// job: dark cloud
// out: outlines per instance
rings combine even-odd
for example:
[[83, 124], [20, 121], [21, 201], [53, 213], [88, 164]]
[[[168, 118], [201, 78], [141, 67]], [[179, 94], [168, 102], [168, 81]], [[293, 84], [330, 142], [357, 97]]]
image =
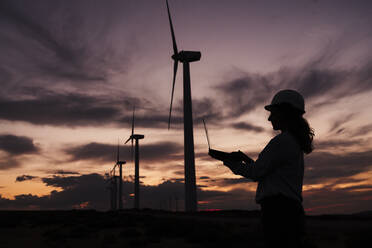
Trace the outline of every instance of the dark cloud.
[[21, 10], [18, 9], [17, 5], [8, 1], [1, 1], [1, 17], [6, 20], [17, 28], [20, 33], [26, 36], [52, 51], [54, 51], [57, 57], [62, 60], [67, 60], [71, 62], [74, 60], [74, 57], [71, 50], [61, 44], [51, 32], [47, 27], [42, 25], [42, 23], [37, 23], [36, 19], [29, 16]]
[[365, 136], [370, 133], [372, 132], [372, 124], [367, 124], [356, 128], [353, 130], [352, 130], [350, 135], [354, 137], [357, 136]]
[[[345, 71], [340, 71], [323, 68], [316, 68], [314, 64], [313, 67], [308, 67], [302, 68], [293, 72], [281, 72], [283, 77], [282, 81], [280, 85], [290, 88], [296, 89], [301, 92], [305, 99], [311, 100], [311, 98], [315, 98], [324, 95], [331, 97], [336, 94], [338, 94], [338, 90], [340, 90], [340, 85], [345, 82], [345, 78], [349, 73]], [[291, 75], [283, 75], [287, 73]]]
[[194, 109], [193, 114], [196, 116], [205, 116], [207, 119], [211, 117], [209, 116], [219, 115], [218, 110], [219, 109], [215, 106], [215, 102], [210, 98], [205, 97], [201, 99], [193, 99], [193, 105]]
[[21, 165], [21, 164], [17, 159], [12, 156], [9, 155], [2, 158], [0, 158], [0, 170], [7, 170], [20, 167]]
[[243, 177], [241, 178], [230, 178], [218, 179], [215, 183], [219, 186], [223, 186], [221, 187], [227, 186], [240, 184], [245, 183], [250, 183], [253, 181]]
[[[121, 91], [120, 96], [114, 95], [94, 95], [75, 93], [60, 93], [38, 87], [26, 87], [19, 91], [19, 95], [13, 99], [8, 97], [0, 97], [0, 119], [11, 121], [22, 121], [38, 125], [67, 126], [71, 127], [86, 126], [96, 126], [113, 125], [130, 127], [132, 122], [132, 108], [134, 104], [137, 106], [146, 106], [146, 108], [137, 107], [135, 119], [135, 127], [160, 128], [166, 128], [168, 121], [167, 111], [161, 112], [153, 107], [154, 104], [144, 99], [133, 97]], [[176, 116], [172, 118], [172, 124], [178, 128], [182, 128], [183, 118]]]
[[[41, 179], [48, 186], [60, 187], [62, 191], [53, 191], [48, 195], [42, 196], [30, 195], [16, 195], [14, 200], [9, 200], [0, 196], [0, 209], [65, 209], [78, 208], [84, 203], [89, 208], [94, 208], [100, 210], [107, 210], [109, 207], [109, 199], [108, 182], [102, 175], [96, 174], [89, 174], [77, 176], [55, 176]], [[140, 191], [141, 203], [141, 207], [145, 208], [164, 209], [175, 209], [177, 204], [178, 210], [183, 210], [184, 206], [184, 182], [176, 180], [167, 180], [157, 185], [153, 186], [147, 185], [141, 185]], [[216, 191], [206, 191], [198, 187], [197, 192], [200, 209], [205, 209], [210, 207], [223, 209], [238, 208], [239, 204], [243, 203], [240, 207], [255, 207], [253, 202], [248, 203], [248, 199], [252, 197], [252, 193], [243, 190], [230, 192]], [[123, 181], [123, 188], [124, 208], [133, 208], [133, 198], [131, 195], [134, 191], [134, 187], [133, 182]]]
[[[96, 1], [87, 5], [86, 1], [80, 0], [73, 3], [61, 1], [57, 3], [41, 0], [37, 4], [22, 0], [16, 2], [4, 0], [0, 4], [0, 25], [3, 31], [0, 35], [0, 51], [2, 55], [0, 62], [0, 79], [2, 87], [0, 94], [0, 119], [14, 121], [23, 121], [39, 125], [70, 126], [81, 126], [113, 124], [129, 126], [129, 123], [120, 122], [127, 114], [122, 112], [128, 104], [138, 104], [136, 98], [122, 92], [111, 90], [115, 83], [108, 81], [113, 74], [119, 74], [124, 75], [131, 64], [130, 58], [135, 50], [134, 44], [129, 43], [134, 34], [120, 38], [120, 47], [115, 40], [113, 31], [121, 21], [115, 18], [122, 17], [127, 8], [123, 8], [127, 3], [120, 1], [111, 1], [107, 4]], [[89, 92], [107, 94], [106, 97], [88, 95]]]
[[74, 171], [58, 170], [54, 171], [52, 171], [51, 174], [60, 175], [78, 175], [81, 173]]
[[[337, 60], [344, 55], [346, 48], [352, 44], [345, 44], [340, 41], [340, 43], [331, 42], [323, 48], [319, 50], [319, 53], [302, 65], [295, 67], [284, 66], [278, 70], [267, 74], [255, 74], [247, 72], [243, 73], [239, 72], [239, 76], [223, 82], [216, 88], [221, 100], [224, 104], [224, 112], [226, 116], [233, 117], [238, 117], [252, 111], [257, 108], [261, 108], [270, 102], [274, 94], [280, 90], [288, 88], [298, 90], [305, 98], [306, 104], [308, 112], [335, 103], [344, 98], [347, 98], [359, 94], [372, 91], [372, 61], [370, 57], [365, 60], [360, 62], [359, 65], [351, 68], [342, 68], [335, 66]], [[334, 123], [336, 127], [341, 126], [343, 120], [339, 120]], [[348, 117], [352, 117], [356, 113], [351, 113]], [[344, 121], [347, 120], [345, 116]]]
[[[199, 209], [255, 209], [256, 207], [254, 201], [248, 201], [252, 198], [254, 193], [243, 190], [235, 190], [228, 192], [213, 190], [208, 190], [204, 187], [202, 187], [206, 190], [202, 190], [199, 185], [197, 189], [197, 194], [199, 205]], [[176, 199], [177, 199], [179, 209], [183, 209], [184, 205], [184, 186], [183, 182], [167, 180], [157, 186], [151, 186], [143, 190], [145, 195], [143, 197], [144, 202], [149, 206], [153, 205], [157, 208], [162, 207], [167, 209], [171, 206], [175, 207]], [[145, 200], [146, 199], [152, 200], [150, 202]]]
[[233, 123], [232, 126], [234, 128], [240, 130], [250, 131], [258, 133], [262, 132], [265, 130], [262, 127], [256, 126], [252, 124], [245, 122], [236, 122], [238, 123]]
[[163, 161], [183, 158], [183, 145], [173, 142], [158, 142], [160, 143], [150, 144], [146, 145], [146, 144], [142, 145], [140, 149], [141, 153], [141, 157], [145, 160], [151, 161], [154, 160], [159, 161]]
[[[41, 179], [47, 185], [61, 188], [61, 191], [52, 191], [49, 195], [39, 196], [28, 194], [16, 195], [14, 201], [0, 196], [0, 209], [66, 209], [86, 207], [101, 210], [105, 210], [109, 209], [109, 199], [108, 182], [103, 175], [96, 174], [86, 174], [88, 175], [70, 176], [55, 176]], [[361, 185], [342, 188], [334, 188], [334, 185], [327, 185], [323, 188], [319, 189], [312, 189], [304, 191], [304, 204], [308, 214], [315, 214], [327, 212], [338, 213], [351, 213], [371, 209], [371, 194], [372, 190], [370, 185]], [[141, 207], [146, 208], [162, 209], [183, 210], [184, 202], [184, 184], [182, 180], [175, 179], [164, 181], [158, 185], [141, 185], [140, 192], [140, 197]], [[227, 192], [197, 187], [197, 195], [200, 209], [257, 209], [258, 207], [255, 203], [255, 192], [242, 189], [235, 189]], [[124, 208], [133, 208], [133, 198], [134, 186], [132, 181], [123, 181], [123, 190]], [[356, 182], [345, 178], [338, 182]]]
[[[113, 145], [97, 143], [91, 143], [83, 145], [76, 146], [65, 149], [65, 152], [72, 157], [71, 159], [72, 161], [83, 160], [96, 160], [106, 162], [115, 162], [116, 156], [116, 152], [117, 146]], [[183, 150], [183, 146], [177, 143], [169, 142], [160, 142], [158, 143], [150, 144], [146, 144], [140, 143], [140, 159], [146, 161], [163, 161], [175, 159], [178, 159]], [[126, 146], [121, 148], [120, 153], [125, 159], [130, 159], [130, 146]]]
[[33, 99], [15, 100], [0, 99], [0, 118], [5, 120], [16, 121], [25, 121], [33, 124], [44, 125], [67, 126], [96, 125], [105, 125], [113, 122], [120, 113], [119, 108], [112, 102], [106, 102], [106, 100], [99, 97], [94, 97], [78, 94], [68, 94], [42, 93], [40, 96]]
[[238, 117], [251, 111], [258, 107], [263, 108], [264, 105], [268, 104], [275, 93], [281, 89], [288, 88], [294, 89], [300, 92], [305, 98], [308, 107], [313, 108], [335, 103], [341, 99], [372, 90], [372, 75], [365, 72], [372, 70], [371, 63], [367, 63], [359, 68], [345, 70], [326, 68], [321, 68], [318, 64], [314, 63], [300, 68], [283, 68], [273, 73], [258, 76], [247, 73], [241, 77], [232, 80], [228, 82], [224, 82], [216, 89], [224, 96], [229, 115], [233, 117]]
[[[326, 96], [329, 100], [333, 101], [338, 100], [342, 98], [348, 97], [365, 92], [371, 91], [372, 89], [371, 83], [372, 79], [372, 75], [367, 75], [364, 70], [370, 71], [372, 67], [371, 68], [371, 63], [367, 63], [360, 68], [356, 68], [348, 70], [334, 70], [330, 71], [328, 70], [308, 71], [304, 79], [297, 83], [293, 80], [292, 85], [300, 85], [299, 90], [309, 97], [315, 97]], [[322, 84], [322, 83], [326, 85], [326, 89], [324, 86], [316, 86]], [[310, 89], [312, 85], [314, 88]]]
[[[185, 181], [184, 178], [170, 178], [168, 179], [162, 179], [163, 182], [180, 183], [184, 184]], [[183, 172], [182, 177], [184, 174]]]
[[319, 189], [311, 189], [304, 192], [304, 205], [305, 209], [308, 214], [347, 214], [370, 210], [372, 206], [371, 196], [372, 190], [370, 185], [361, 185], [359, 186], [355, 186], [339, 188], [328, 187], [324, 187]]
[[[330, 183], [327, 184], [327, 187], [336, 187], [343, 184], [354, 184], [365, 185], [369, 183], [368, 182], [366, 179], [358, 179], [350, 177], [341, 177], [343, 178], [338, 178], [334, 181]], [[362, 186], [364, 187], [366, 186]]]
[[210, 177], [206, 176], [202, 176], [198, 178], [202, 180], [206, 179], [210, 179]]
[[116, 146], [114, 145], [110, 145], [97, 143], [93, 142], [94, 143], [91, 143], [79, 146], [70, 147], [65, 149], [65, 153], [71, 156], [71, 161], [86, 160], [95, 160], [109, 162], [114, 162], [116, 158]]
[[[199, 152], [195, 154], [195, 158], [197, 158], [199, 160], [211, 162], [211, 161], [215, 162], [216, 160], [209, 156], [207, 152]], [[210, 145], [212, 146], [211, 149], [213, 149], [213, 144]]]
[[[88, 81], [90, 85], [96, 81], [101, 82], [107, 80], [109, 72], [124, 70], [128, 65], [130, 50], [113, 51], [111, 42], [107, 34], [110, 29], [111, 20], [113, 15], [108, 14], [111, 6], [92, 4], [88, 10], [82, 1], [76, 1], [73, 5], [61, 2], [53, 3], [46, 1], [39, 1], [39, 4], [31, 4], [27, 1], [0, 1], [0, 18], [4, 32], [0, 36], [3, 58], [0, 66], [10, 80], [24, 84], [28, 81], [36, 79], [40, 85], [44, 81], [54, 80], [53, 84], [74, 82], [71, 86], [75, 87], [83, 85]], [[82, 7], [85, 11], [82, 16]]]
[[47, 186], [59, 187], [63, 189], [68, 189], [72, 187], [74, 187], [79, 184], [82, 179], [84, 181], [87, 177], [85, 176], [81, 178], [77, 176], [62, 177], [62, 176], [55, 175], [52, 177], [46, 178], [42, 178], [42, 180], [45, 184]]
[[[202, 118], [209, 122], [217, 124], [221, 122], [222, 116], [218, 102], [211, 98], [205, 97], [201, 99], [193, 99], [192, 108], [193, 106], [193, 121], [195, 126], [202, 125]], [[138, 116], [136, 113], [135, 120], [135, 126], [141, 127], [154, 128], [167, 128], [168, 124], [169, 114], [168, 110], [160, 110], [157, 108], [147, 106], [155, 105], [148, 102], [146, 104], [142, 104], [143, 109]], [[183, 129], [183, 105], [181, 100], [173, 105], [171, 120], [171, 129]], [[119, 122], [126, 123], [132, 123], [132, 116], [125, 116]]]
[[228, 82], [224, 82], [216, 88], [217, 92], [224, 96], [223, 98], [225, 102], [225, 111], [227, 108], [227, 115], [231, 117], [238, 117], [253, 110], [258, 106], [264, 102], [267, 101], [273, 90], [270, 84], [271, 79], [265, 75], [264, 76], [253, 74], [246, 73], [246, 74], [238, 78], [232, 80]]
[[193, 110], [193, 117], [195, 125], [202, 125], [202, 122], [203, 118], [206, 122], [210, 123], [219, 124], [223, 118], [223, 114], [221, 110], [220, 102], [212, 98], [209, 98], [205, 97], [201, 99], [193, 99], [193, 104], [192, 102]]
[[202, 177], [199, 179], [203, 181], [202, 182], [207, 184], [209, 186], [227, 187], [230, 186], [237, 186], [246, 187], [244, 186], [248, 183], [252, 184], [254, 182], [251, 180], [243, 177], [237, 178], [218, 178]]
[[23, 176], [19, 176], [16, 178], [16, 182], [20, 182], [32, 180], [36, 178], [37, 178], [39, 177], [28, 175], [21, 175]]
[[[67, 126], [71, 127], [88, 126], [96, 126], [113, 125], [130, 127], [132, 122], [132, 109], [133, 105], [137, 105], [135, 117], [135, 128], [166, 128], [168, 123], [168, 113], [166, 110], [162, 111], [154, 107], [155, 104], [145, 99], [130, 96], [126, 93], [121, 93], [119, 97], [115, 95], [94, 95], [75, 93], [60, 93], [36, 87], [26, 87], [19, 91], [19, 95], [13, 99], [8, 97], [0, 97], [0, 119], [11, 121], [22, 121], [38, 125]], [[220, 118], [216, 110], [208, 107], [203, 107], [204, 111], [198, 110], [194, 120], [194, 124], [200, 124], [202, 118], [207, 117], [212, 123]], [[183, 128], [182, 110], [172, 117], [171, 123], [173, 128], [179, 129]], [[209, 100], [203, 99], [201, 105], [208, 105]], [[195, 109], [199, 109], [197, 104], [195, 104]]]
[[28, 154], [34, 154], [39, 152], [39, 148], [34, 144], [32, 139], [24, 136], [18, 136], [7, 134], [2, 134], [4, 135], [0, 135], [0, 150], [2, 150], [13, 156], [17, 155]]
[[[139, 127], [152, 128], [167, 128], [168, 124], [168, 112], [166, 111], [161, 112], [157, 110], [151, 109], [152, 110], [148, 110], [144, 111], [141, 115], [136, 115], [135, 118], [135, 128]], [[180, 129], [184, 127], [180, 124], [183, 124], [183, 119], [182, 115], [178, 114], [179, 115], [172, 115], [171, 120], [171, 128], [174, 129]], [[121, 123], [127, 123], [131, 125], [132, 121], [132, 116], [125, 116], [118, 121]]]
[[[57, 4], [42, 0], [39, 4], [31, 4], [27, 1], [12, 2], [2, 0], [0, 11], [3, 28], [7, 31], [0, 35], [1, 48], [6, 55], [0, 65], [0, 79], [7, 83], [12, 90], [32, 84], [50, 88], [61, 81], [65, 85], [72, 81], [71, 87], [78, 87], [82, 84], [92, 86], [93, 81], [108, 81], [111, 73], [126, 69], [130, 64], [131, 52], [137, 49], [126, 49], [127, 43], [114, 51], [113, 36], [111, 32], [117, 14], [132, 7], [117, 1], [111, 1], [108, 5], [96, 1], [87, 7], [86, 1], [75, 1], [74, 4], [61, 2]], [[270, 101], [273, 94], [281, 88], [293, 88], [298, 90], [314, 104], [328, 104], [348, 96], [371, 90], [371, 61], [351, 69], [343, 69], [332, 67], [346, 49], [351, 47], [354, 42], [342, 42], [344, 36], [326, 45], [315, 57], [303, 65], [296, 68], [283, 67], [278, 71], [262, 75], [257, 73], [242, 73], [217, 87], [218, 97], [212, 98], [194, 99], [194, 119], [197, 124], [201, 123], [201, 118], [205, 118], [216, 124], [223, 118], [238, 117]], [[4, 114], [3, 119], [27, 121], [35, 124], [72, 125], [84, 125], [106, 123], [103, 119], [118, 121], [122, 124], [130, 123], [130, 114], [116, 115], [118, 109], [109, 105], [101, 106], [97, 105], [93, 108], [79, 106], [78, 110], [87, 115], [66, 120], [62, 117], [54, 123], [52, 118], [43, 118], [38, 114], [35, 107], [32, 116], [21, 110], [12, 115], [8, 113]], [[167, 127], [167, 112], [158, 112], [148, 111], [145, 116], [136, 116], [138, 127]], [[177, 129], [182, 121], [181, 112], [175, 114], [172, 122]], [[16, 105], [18, 99], [9, 103], [14, 110], [20, 109]], [[328, 96], [324, 99], [320, 100], [320, 96]], [[26, 104], [21, 99], [19, 105]], [[61, 113], [58, 105], [56, 112]], [[93, 120], [96, 114], [98, 121]]]
[[344, 116], [340, 117], [337, 119], [333, 121], [333, 123], [329, 129], [329, 133], [336, 133], [340, 132], [341, 129], [342, 131], [344, 124], [345, 124], [351, 120], [353, 120], [356, 115], [355, 113], [351, 113]]
[[29, 194], [27, 195], [16, 195], [14, 200], [8, 201], [5, 199], [0, 202], [0, 207], [3, 209], [46, 209], [69, 209], [78, 207], [83, 203], [88, 203], [87, 208], [104, 209], [108, 206], [108, 193], [106, 190], [106, 183], [103, 177], [97, 174], [90, 174], [88, 175], [84, 175], [73, 177], [55, 176], [51, 178], [42, 178], [42, 181], [48, 186], [60, 187], [63, 191], [52, 191], [49, 195], [39, 196]]
[[173, 174], [181, 176], [183, 176], [185, 172], [183, 171], [185, 170], [180, 170], [176, 171], [173, 171]]
[[356, 147], [361, 148], [367, 144], [369, 142], [364, 139], [352, 138], [354, 139], [341, 138], [337, 138], [339, 139], [331, 138], [333, 139], [321, 140], [323, 141], [315, 140], [314, 145], [314, 146], [316, 150], [333, 150], [335, 149]]
[[325, 182], [330, 179], [335, 179], [339, 178], [348, 177], [370, 170], [372, 165], [372, 150], [360, 152], [353, 152], [341, 154], [336, 154], [325, 152], [314, 152], [309, 155], [305, 156], [305, 184], [320, 183]]

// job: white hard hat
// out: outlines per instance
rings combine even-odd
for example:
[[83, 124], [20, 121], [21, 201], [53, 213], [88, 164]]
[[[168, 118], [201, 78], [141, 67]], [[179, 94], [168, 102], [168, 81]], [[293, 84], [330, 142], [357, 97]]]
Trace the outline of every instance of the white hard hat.
[[298, 92], [294, 90], [286, 89], [287, 90], [282, 90], [280, 91], [274, 96], [270, 105], [265, 105], [265, 109], [269, 111], [271, 110], [273, 106], [276, 106], [285, 103], [289, 104], [289, 105], [295, 109], [300, 111], [303, 115], [305, 112], [305, 108], [304, 99], [302, 95]]

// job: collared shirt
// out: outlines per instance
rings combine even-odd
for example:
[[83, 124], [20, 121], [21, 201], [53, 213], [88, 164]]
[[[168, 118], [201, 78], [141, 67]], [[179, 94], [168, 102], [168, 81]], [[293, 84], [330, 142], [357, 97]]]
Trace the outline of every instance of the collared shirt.
[[296, 200], [302, 203], [302, 191], [304, 172], [304, 154], [294, 137], [288, 132], [283, 132], [272, 139], [259, 155], [256, 161], [247, 165], [241, 166], [239, 169], [239, 174], [258, 182], [258, 185], [256, 193], [256, 202], [260, 203], [264, 198], [281, 194], [285, 196]]

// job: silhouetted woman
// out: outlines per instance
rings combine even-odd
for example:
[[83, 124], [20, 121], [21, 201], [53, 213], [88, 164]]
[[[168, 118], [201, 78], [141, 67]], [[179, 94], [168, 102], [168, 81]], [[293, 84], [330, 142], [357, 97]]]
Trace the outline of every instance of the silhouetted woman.
[[304, 171], [304, 153], [307, 154], [311, 153], [313, 149], [312, 143], [314, 134], [308, 123], [303, 117], [305, 110], [303, 97], [297, 92], [293, 90], [282, 90], [275, 95], [270, 105], [265, 106], [266, 110], [270, 111], [270, 115], [268, 119], [272, 124], [274, 130], [279, 130], [282, 132], [271, 140], [259, 155], [258, 159], [255, 162], [240, 152], [235, 153], [239, 158], [240, 162], [225, 159], [224, 164], [230, 168], [234, 173], [254, 180], [258, 182], [256, 194], [256, 202], [261, 205], [262, 218], [266, 247], [301, 247], [302, 240], [304, 229], [304, 211], [302, 205], [302, 191]]

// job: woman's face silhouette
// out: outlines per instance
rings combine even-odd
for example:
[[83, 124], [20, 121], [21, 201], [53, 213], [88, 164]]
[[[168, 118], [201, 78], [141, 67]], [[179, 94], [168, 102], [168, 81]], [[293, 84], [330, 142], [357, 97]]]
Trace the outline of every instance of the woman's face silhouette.
[[270, 110], [270, 115], [268, 119], [272, 124], [274, 130], [282, 130], [282, 131], [286, 129], [286, 121], [283, 112], [278, 108], [275, 107]]

